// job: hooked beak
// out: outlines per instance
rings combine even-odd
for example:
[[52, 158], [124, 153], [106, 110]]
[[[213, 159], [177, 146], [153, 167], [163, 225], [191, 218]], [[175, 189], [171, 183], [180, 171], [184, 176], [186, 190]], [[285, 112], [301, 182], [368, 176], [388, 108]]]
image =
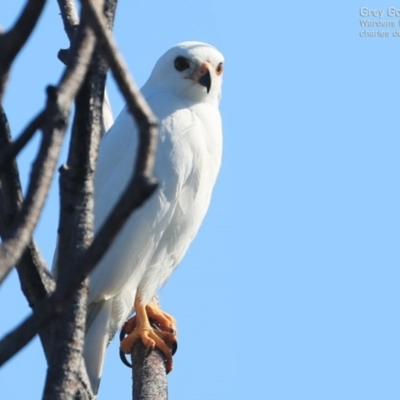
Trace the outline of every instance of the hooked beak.
[[211, 78], [211, 74], [210, 72], [211, 66], [209, 63], [205, 62], [200, 67], [193, 75], [191, 78], [207, 89], [207, 93], [209, 93], [211, 86], [212, 81]]

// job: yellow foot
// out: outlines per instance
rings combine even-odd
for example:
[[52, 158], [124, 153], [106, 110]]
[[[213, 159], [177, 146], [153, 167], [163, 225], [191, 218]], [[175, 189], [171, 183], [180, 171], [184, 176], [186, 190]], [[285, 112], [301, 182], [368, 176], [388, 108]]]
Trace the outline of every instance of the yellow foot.
[[158, 306], [153, 303], [149, 303], [146, 307], [146, 312], [148, 317], [151, 322], [155, 324], [159, 327], [161, 331], [169, 332], [176, 335], [176, 320], [170, 315], [162, 311]]
[[[176, 320], [169, 314], [162, 311], [159, 307], [152, 303], [148, 303], [145, 308], [147, 316], [149, 321], [152, 326], [156, 325], [161, 331], [173, 333], [176, 335]], [[130, 333], [136, 328], [136, 322], [137, 320], [136, 315], [131, 318], [125, 322], [122, 329], [126, 335]]]
[[[171, 371], [173, 366], [172, 356], [176, 349], [176, 337], [175, 322], [174, 318], [160, 310], [160, 308], [151, 303], [145, 307], [141, 304], [139, 299], [135, 299], [135, 307], [136, 315], [124, 324], [123, 331], [129, 335], [121, 341], [120, 350], [126, 354], [130, 354], [132, 350], [133, 345], [136, 340], [140, 339], [147, 348], [152, 348], [156, 347], [164, 354], [167, 373]], [[155, 329], [151, 325], [149, 319], [154, 323]]]

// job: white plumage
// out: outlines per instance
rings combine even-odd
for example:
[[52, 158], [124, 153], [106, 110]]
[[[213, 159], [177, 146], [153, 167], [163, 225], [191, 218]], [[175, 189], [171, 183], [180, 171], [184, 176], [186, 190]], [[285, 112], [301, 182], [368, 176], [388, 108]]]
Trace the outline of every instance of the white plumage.
[[[199, 228], [208, 208], [213, 187], [220, 167], [222, 148], [222, 132], [220, 114], [218, 108], [221, 92], [223, 56], [212, 45], [196, 42], [183, 42], [167, 51], [156, 64], [142, 92], [160, 123], [160, 139], [156, 155], [155, 172], [159, 185], [154, 195], [138, 210], [129, 219], [111, 247], [90, 276], [88, 322], [84, 353], [86, 365], [94, 391], [98, 389], [106, 346], [133, 310], [134, 301], [136, 297], [145, 305], [165, 282], [182, 259]], [[95, 231], [101, 226], [125, 187], [132, 173], [133, 160], [136, 155], [138, 138], [136, 126], [126, 107], [101, 142], [95, 180]]]

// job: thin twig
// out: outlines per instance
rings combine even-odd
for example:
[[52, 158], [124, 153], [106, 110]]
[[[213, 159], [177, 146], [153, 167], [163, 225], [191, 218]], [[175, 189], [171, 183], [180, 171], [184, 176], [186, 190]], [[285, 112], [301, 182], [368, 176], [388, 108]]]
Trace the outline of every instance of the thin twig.
[[3, 96], [5, 85], [11, 65], [17, 55], [30, 36], [43, 10], [46, 0], [29, 0], [25, 6], [20, 16], [12, 28], [7, 32], [3, 34], [0, 34], [0, 102]]
[[45, 120], [45, 113], [43, 112], [37, 115], [28, 125], [16, 140], [0, 152], [0, 171], [4, 169], [4, 166], [12, 161], [27, 144], [32, 138], [39, 128], [40, 129], [43, 124]]

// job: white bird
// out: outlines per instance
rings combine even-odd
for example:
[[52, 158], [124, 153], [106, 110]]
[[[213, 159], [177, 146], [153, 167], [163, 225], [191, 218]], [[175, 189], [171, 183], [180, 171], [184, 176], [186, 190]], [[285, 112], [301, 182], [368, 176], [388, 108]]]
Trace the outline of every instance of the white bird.
[[[136, 328], [120, 345], [125, 354], [130, 352], [134, 341], [140, 338], [147, 347], [157, 346], [165, 355], [168, 369], [172, 369], [172, 357], [168, 342], [175, 329], [174, 319], [149, 302], [159, 287], [163, 285], [180, 262], [198, 231], [209, 206], [211, 196], [220, 166], [222, 151], [222, 130], [219, 109], [224, 58], [220, 52], [210, 45], [198, 42], [183, 42], [168, 50], [157, 62], [148, 80], [141, 91], [160, 122], [160, 139], [156, 155], [155, 172], [159, 185], [155, 193], [145, 204], [130, 217], [108, 251], [90, 275], [89, 286], [87, 329], [84, 351], [85, 362], [93, 390], [97, 394], [107, 345], [132, 312], [136, 311]], [[126, 106], [101, 142], [95, 179], [95, 232], [100, 227], [118, 199], [132, 174], [138, 141], [137, 128]], [[166, 332], [158, 332], [149, 325], [149, 316]]]

